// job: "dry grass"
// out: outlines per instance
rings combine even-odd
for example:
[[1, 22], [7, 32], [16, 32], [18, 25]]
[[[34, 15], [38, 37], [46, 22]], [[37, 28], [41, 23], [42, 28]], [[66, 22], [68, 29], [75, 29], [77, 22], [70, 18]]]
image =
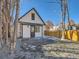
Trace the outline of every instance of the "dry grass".
[[60, 32], [62, 31], [45, 31], [44, 34], [48, 36], [52, 36], [56, 37], [61, 38], [62, 33]]

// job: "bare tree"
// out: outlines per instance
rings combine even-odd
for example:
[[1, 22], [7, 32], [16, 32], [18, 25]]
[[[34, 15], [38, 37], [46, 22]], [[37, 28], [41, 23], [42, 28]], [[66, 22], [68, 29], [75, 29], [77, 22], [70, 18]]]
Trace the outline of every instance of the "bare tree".
[[53, 28], [54, 24], [49, 20], [45, 22], [47, 23], [46, 24], [45, 27], [48, 32], [50, 28]]
[[[19, 13], [19, 4], [20, 0], [0, 0], [0, 43], [1, 47], [7, 46], [9, 49], [15, 48], [16, 43], [16, 39], [17, 35], [16, 34], [17, 30], [17, 26]], [[12, 29], [12, 26], [14, 27], [14, 31], [12, 33], [11, 27]], [[13, 21], [14, 19], [14, 23]], [[12, 22], [12, 25], [11, 24]]]

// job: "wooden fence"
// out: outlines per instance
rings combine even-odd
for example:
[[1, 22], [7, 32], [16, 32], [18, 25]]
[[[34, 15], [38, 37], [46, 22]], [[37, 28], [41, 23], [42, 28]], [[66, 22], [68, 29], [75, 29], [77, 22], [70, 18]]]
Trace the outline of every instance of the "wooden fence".
[[[64, 32], [65, 36], [65, 40], [66, 39], [74, 41], [79, 41], [79, 31], [77, 30], [68, 30]], [[62, 34], [62, 31], [45, 31], [44, 34], [48, 36], [52, 36], [56, 37], [61, 38]]]
[[48, 36], [52, 36], [56, 37], [61, 38], [61, 34], [62, 36], [61, 31], [45, 31], [44, 34]]

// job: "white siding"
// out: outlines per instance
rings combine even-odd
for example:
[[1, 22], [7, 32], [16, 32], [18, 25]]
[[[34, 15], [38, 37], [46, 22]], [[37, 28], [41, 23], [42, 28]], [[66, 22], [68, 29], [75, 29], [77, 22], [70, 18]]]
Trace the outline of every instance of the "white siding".
[[[43, 24], [43, 23], [40, 18], [34, 10], [31, 10], [28, 14], [21, 19], [19, 20], [22, 22], [34, 23]], [[32, 20], [31, 18], [31, 14], [34, 13], [35, 13], [35, 20]]]
[[40, 25], [40, 32], [35, 32], [35, 37], [42, 37], [42, 27]]
[[44, 24], [43, 27], [43, 35], [44, 37], [45, 26]]
[[30, 27], [31, 26], [23, 25], [23, 38], [30, 38]]
[[17, 26], [18, 30], [17, 33], [17, 37], [20, 37], [21, 33], [20, 35], [20, 23], [18, 23], [18, 28]]

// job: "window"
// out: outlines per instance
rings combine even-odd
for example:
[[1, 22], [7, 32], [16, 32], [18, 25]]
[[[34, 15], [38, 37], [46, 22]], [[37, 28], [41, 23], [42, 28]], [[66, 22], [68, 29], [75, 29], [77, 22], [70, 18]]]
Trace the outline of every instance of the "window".
[[35, 32], [40, 32], [40, 26], [35, 26]]
[[31, 15], [31, 19], [34, 20], [35, 20], [35, 14], [33, 12]]
[[26, 26], [29, 28], [29, 25]]

